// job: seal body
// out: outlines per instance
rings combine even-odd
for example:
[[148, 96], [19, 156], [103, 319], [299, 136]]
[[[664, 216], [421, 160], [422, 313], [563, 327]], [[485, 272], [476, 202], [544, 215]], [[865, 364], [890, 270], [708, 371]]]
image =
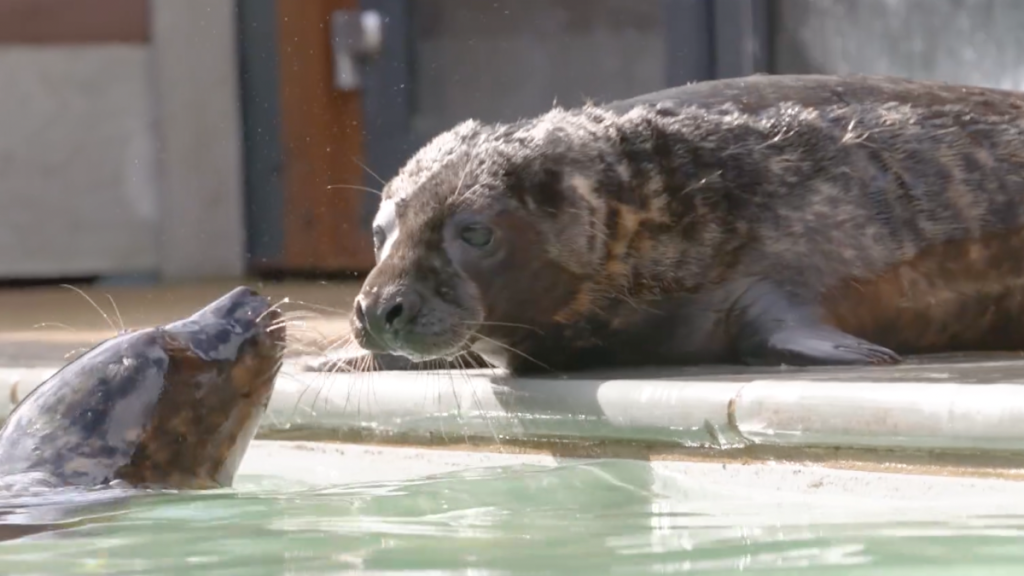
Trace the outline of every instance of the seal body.
[[471, 354], [517, 374], [617, 366], [729, 363], [768, 365], [859, 365], [896, 363], [906, 354], [1024, 348], [1024, 93], [887, 77], [757, 76], [692, 84], [609, 104], [554, 110], [507, 125], [465, 121], [421, 148], [385, 188], [374, 228], [377, 262], [356, 300], [351, 322], [355, 339], [386, 368], [428, 367], [439, 357], [458, 367], [460, 354]]
[[57, 487], [97, 487], [114, 484], [130, 487], [193, 489], [229, 486], [268, 403], [283, 354], [285, 334], [280, 315], [266, 299], [248, 288], [239, 287], [187, 318], [164, 326], [121, 334], [102, 343], [77, 358], [31, 392], [15, 407], [0, 432], [0, 477], [6, 485], [30, 484]]

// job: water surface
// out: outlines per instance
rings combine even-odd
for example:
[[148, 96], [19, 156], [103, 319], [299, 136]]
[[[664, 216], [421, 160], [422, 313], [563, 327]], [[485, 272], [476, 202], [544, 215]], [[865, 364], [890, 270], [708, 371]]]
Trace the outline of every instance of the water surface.
[[324, 484], [271, 475], [240, 475], [234, 489], [195, 495], [166, 495], [95, 504], [76, 514], [94, 516], [81, 527], [0, 542], [0, 572], [13, 575], [134, 574], [170, 575], [485, 574], [794, 574], [798, 576], [845, 574], [902, 575], [1020, 574], [1024, 563], [1024, 509], [997, 492], [955, 495], [957, 490], [909, 488], [907, 494], [879, 498], [844, 494], [842, 486], [826, 485], [809, 475], [810, 486], [760, 488], [757, 475], [737, 484], [708, 480], [714, 476], [670, 471], [645, 462], [608, 460], [547, 465], [524, 464], [461, 470], [397, 480]]

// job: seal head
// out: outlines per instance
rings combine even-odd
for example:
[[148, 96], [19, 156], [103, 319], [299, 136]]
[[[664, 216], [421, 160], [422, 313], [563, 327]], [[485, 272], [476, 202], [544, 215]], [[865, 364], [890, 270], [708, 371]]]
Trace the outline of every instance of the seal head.
[[115, 483], [138, 487], [189, 489], [228, 487], [266, 409], [284, 352], [285, 332], [280, 313], [263, 297], [247, 287], [239, 287], [187, 318], [163, 326], [119, 334], [81, 355], [35, 389], [16, 407], [0, 431], [0, 476], [44, 480], [48, 485], [96, 487]]
[[[591, 224], [597, 208], [588, 200], [593, 182], [579, 175], [602, 170], [600, 158], [583, 155], [561, 131], [558, 118], [550, 117], [545, 124], [489, 125], [469, 120], [440, 136], [418, 152], [386, 188], [373, 227], [377, 261], [353, 307], [352, 330], [359, 345], [374, 353], [400, 355], [415, 361], [454, 357], [468, 350], [498, 346], [512, 335], [537, 331], [572, 300], [584, 279], [591, 276], [599, 261], [599, 243], [583, 230], [601, 234]], [[609, 174], [613, 187], [623, 176]], [[567, 186], [582, 193], [565, 193]]]

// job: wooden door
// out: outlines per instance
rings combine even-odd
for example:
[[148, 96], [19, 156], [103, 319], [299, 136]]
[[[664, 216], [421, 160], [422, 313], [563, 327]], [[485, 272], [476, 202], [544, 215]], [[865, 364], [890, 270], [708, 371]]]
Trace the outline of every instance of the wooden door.
[[281, 164], [281, 212], [282, 243], [277, 259], [265, 263], [262, 267], [288, 272], [336, 273], [341, 272], [366, 273], [373, 265], [372, 237], [365, 204], [374, 201], [372, 193], [357, 189], [368, 184], [363, 167], [362, 104], [360, 91], [342, 91], [334, 88], [330, 20], [333, 10], [358, 10], [359, 0], [276, 0], [276, 31]]

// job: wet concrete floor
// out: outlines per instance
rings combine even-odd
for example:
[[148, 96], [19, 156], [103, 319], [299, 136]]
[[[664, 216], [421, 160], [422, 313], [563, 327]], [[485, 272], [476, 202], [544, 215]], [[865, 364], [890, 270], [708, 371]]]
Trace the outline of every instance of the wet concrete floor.
[[84, 295], [69, 288], [57, 286], [0, 289], [0, 365], [21, 367], [62, 364], [68, 355], [89, 347], [113, 335], [116, 327], [141, 328], [163, 323], [186, 316], [235, 287], [244, 284], [255, 288], [276, 301], [287, 297], [291, 302], [282, 305], [282, 310], [301, 316], [304, 326], [292, 327], [291, 334], [296, 341], [314, 348], [323, 344], [325, 338], [337, 338], [347, 334], [346, 316], [359, 286], [359, 282], [262, 282], [254, 280], [203, 282], [141, 287], [109, 287], [79, 286]]

